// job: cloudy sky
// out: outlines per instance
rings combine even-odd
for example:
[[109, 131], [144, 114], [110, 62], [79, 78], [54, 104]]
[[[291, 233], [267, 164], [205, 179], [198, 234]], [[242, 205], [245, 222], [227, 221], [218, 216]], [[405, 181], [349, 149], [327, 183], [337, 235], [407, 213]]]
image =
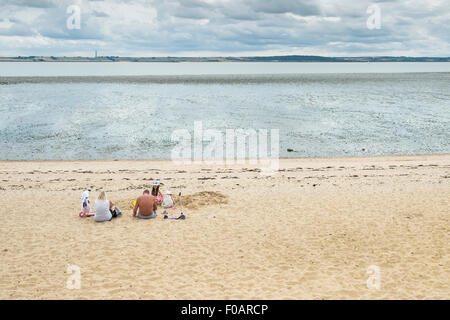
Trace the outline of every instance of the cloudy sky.
[[[142, 56], [233, 56], [307, 54], [334, 56], [387, 55], [432, 56], [450, 56], [450, 0], [391, 0], [377, 1], [355, 0], [149, 0], [133, 0], [127, 1], [109, 0], [0, 0], [0, 56], [37, 55], [75, 56], [80, 55], [91, 56], [97, 48], [99, 55]], [[373, 11], [367, 12], [369, 6], [374, 4], [380, 9], [380, 28], [368, 29], [367, 22]], [[74, 25], [71, 18], [73, 11], [66, 13], [71, 4], [80, 8], [80, 29], [70, 29], [67, 25], [67, 19]]]

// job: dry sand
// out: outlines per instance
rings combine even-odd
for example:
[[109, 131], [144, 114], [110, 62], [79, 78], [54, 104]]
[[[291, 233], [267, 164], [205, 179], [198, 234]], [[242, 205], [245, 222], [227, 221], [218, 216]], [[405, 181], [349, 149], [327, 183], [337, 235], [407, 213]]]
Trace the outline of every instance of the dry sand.
[[[450, 299], [450, 155], [429, 155], [346, 158], [286, 159], [280, 161], [280, 170], [275, 176], [263, 176], [251, 165], [220, 166], [194, 165], [178, 166], [169, 161], [0, 161], [0, 258], [0, 299], [7, 299], [94, 299], [98, 298], [163, 299], [430, 299]], [[167, 221], [162, 218], [161, 209], [156, 220], [139, 220], [131, 216], [131, 200], [152, 184], [154, 178], [164, 183], [162, 190], [183, 191], [187, 217], [185, 221]], [[94, 197], [97, 189], [105, 188], [110, 199], [119, 203], [124, 210], [123, 216], [110, 222], [96, 223], [92, 218], [79, 218], [80, 194], [86, 188], [90, 188]], [[80, 266], [81, 270], [81, 289], [66, 289], [67, 264]], [[379, 266], [381, 273], [381, 286], [379, 290], [367, 288], [367, 268], [371, 265]], [[212, 192], [207, 198], [198, 192]], [[179, 214], [179, 206], [171, 214]]]

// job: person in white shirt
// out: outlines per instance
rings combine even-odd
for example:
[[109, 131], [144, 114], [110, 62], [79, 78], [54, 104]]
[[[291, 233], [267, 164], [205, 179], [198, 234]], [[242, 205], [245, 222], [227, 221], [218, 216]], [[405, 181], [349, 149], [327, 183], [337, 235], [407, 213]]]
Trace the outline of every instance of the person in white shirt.
[[99, 195], [94, 205], [95, 209], [95, 214], [94, 218], [96, 222], [110, 221], [111, 219], [116, 217], [120, 215], [121, 214], [117, 214], [118, 208], [116, 207], [113, 211], [114, 203], [107, 199], [105, 191], [101, 190]]

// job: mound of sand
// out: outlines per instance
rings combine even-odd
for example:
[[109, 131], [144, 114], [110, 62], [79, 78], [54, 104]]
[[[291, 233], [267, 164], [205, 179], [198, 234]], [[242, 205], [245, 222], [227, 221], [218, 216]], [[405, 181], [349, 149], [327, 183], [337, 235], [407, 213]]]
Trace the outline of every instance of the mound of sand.
[[[211, 191], [200, 191], [202, 192], [197, 192], [193, 194], [182, 196], [182, 203], [184, 207], [191, 209], [197, 209], [204, 206], [208, 206], [222, 204], [228, 204], [228, 197], [222, 193]], [[176, 202], [178, 205], [179, 201], [178, 196], [176, 196]]]
[[[197, 209], [201, 207], [228, 203], [228, 197], [220, 192], [210, 191], [203, 191], [182, 196], [182, 201], [183, 207], [190, 209]], [[134, 198], [129, 198], [116, 201], [112, 200], [117, 206], [123, 210], [133, 210], [133, 201], [137, 200]], [[176, 206], [179, 206], [180, 201], [178, 195], [173, 195]]]
[[122, 210], [132, 210], [133, 208], [133, 201], [137, 200], [135, 199], [137, 198], [130, 198], [128, 199], [124, 199], [116, 201], [112, 200], [116, 206], [117, 206]]

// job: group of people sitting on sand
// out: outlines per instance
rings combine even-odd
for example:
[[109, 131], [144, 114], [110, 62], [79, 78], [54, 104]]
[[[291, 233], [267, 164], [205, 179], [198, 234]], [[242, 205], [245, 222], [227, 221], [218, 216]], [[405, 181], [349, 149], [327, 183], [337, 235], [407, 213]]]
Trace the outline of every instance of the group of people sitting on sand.
[[[164, 197], [160, 190], [160, 183], [155, 180], [151, 192], [147, 189], [143, 191], [142, 195], [138, 197], [134, 203], [133, 216], [142, 219], [151, 219], [157, 217], [157, 206], [161, 205], [165, 208], [173, 208], [174, 202], [171, 192], [167, 190]], [[101, 190], [94, 204], [95, 212], [91, 214], [89, 195], [89, 191], [84, 191], [81, 198], [82, 202], [82, 212], [80, 213], [80, 217], [94, 216], [94, 220], [98, 222], [110, 221], [114, 218], [121, 216], [121, 209], [111, 201], [107, 199], [106, 192]]]

